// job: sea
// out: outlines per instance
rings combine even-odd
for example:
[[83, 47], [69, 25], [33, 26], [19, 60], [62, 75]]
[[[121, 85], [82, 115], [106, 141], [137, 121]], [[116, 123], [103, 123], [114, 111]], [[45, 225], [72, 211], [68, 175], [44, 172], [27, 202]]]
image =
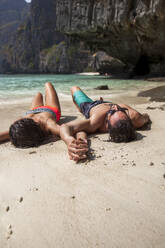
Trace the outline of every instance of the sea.
[[75, 85], [77, 85], [83, 89], [89, 96], [93, 96], [96, 98], [100, 95], [100, 91], [95, 90], [96, 87], [103, 85], [107, 85], [110, 89], [107, 91], [101, 91], [101, 95], [105, 95], [114, 97], [115, 96], [119, 96], [123, 94], [128, 94], [132, 92], [136, 92], [157, 86], [159, 86], [153, 82], [149, 82], [142, 80], [114, 79], [113, 77], [107, 76], [94, 75], [89, 73], [90, 74], [86, 74], [56, 75], [52, 74], [40, 75], [35, 74], [35, 75], [26, 74], [26, 75], [20, 74], [22, 75], [0, 75], [0, 104], [21, 103], [25, 103], [30, 101], [34, 95], [38, 92], [44, 93], [44, 86], [45, 82], [52, 82], [59, 96], [60, 100], [66, 100], [71, 98], [70, 92], [70, 88]]

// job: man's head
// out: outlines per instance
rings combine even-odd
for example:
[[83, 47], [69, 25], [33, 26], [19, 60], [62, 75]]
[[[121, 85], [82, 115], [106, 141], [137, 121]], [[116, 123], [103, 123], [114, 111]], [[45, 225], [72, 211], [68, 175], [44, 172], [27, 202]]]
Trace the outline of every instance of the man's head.
[[40, 145], [43, 141], [46, 135], [46, 133], [41, 129], [40, 125], [33, 120], [33, 119], [28, 118], [24, 118], [14, 122], [10, 127], [9, 132], [10, 139], [11, 141], [16, 147], [21, 148], [36, 147]]
[[110, 141], [119, 143], [120, 142], [128, 142], [134, 140], [136, 136], [135, 134], [135, 130], [129, 117], [126, 111], [128, 110], [125, 108], [121, 108], [120, 106], [115, 104], [115, 105], [112, 106], [111, 111], [110, 109], [107, 113], [107, 119], [109, 135]]

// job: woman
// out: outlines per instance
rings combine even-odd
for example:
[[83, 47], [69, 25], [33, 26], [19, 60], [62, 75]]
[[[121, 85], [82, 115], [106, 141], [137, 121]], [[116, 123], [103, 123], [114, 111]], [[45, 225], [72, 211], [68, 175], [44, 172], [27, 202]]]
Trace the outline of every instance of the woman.
[[61, 110], [59, 100], [56, 92], [53, 86], [49, 81], [45, 85], [45, 104], [44, 106], [43, 96], [40, 92], [36, 94], [32, 102], [30, 110], [25, 113], [25, 117], [17, 120], [10, 126], [9, 131], [4, 132], [0, 133], [0, 142], [10, 140], [16, 147], [23, 148], [39, 146], [43, 142], [46, 137], [51, 134], [55, 135], [59, 135], [59, 125], [56, 123], [60, 120], [61, 114]]
[[[57, 124], [60, 119], [61, 115], [61, 110], [59, 100], [56, 92], [53, 86], [49, 81], [45, 85], [45, 106], [43, 100], [43, 95], [39, 92], [34, 98], [30, 110], [26, 112], [25, 117], [17, 120], [10, 126], [9, 131], [3, 132], [0, 133], [0, 142], [2, 142], [10, 140], [16, 147], [21, 148], [36, 147], [42, 144], [45, 139], [50, 135], [60, 136], [60, 126]], [[70, 150], [73, 155], [68, 157], [76, 161], [86, 158], [86, 154], [88, 150], [87, 138], [86, 133], [82, 132], [78, 132], [75, 137], [71, 136], [69, 142], [73, 143], [70, 146]]]

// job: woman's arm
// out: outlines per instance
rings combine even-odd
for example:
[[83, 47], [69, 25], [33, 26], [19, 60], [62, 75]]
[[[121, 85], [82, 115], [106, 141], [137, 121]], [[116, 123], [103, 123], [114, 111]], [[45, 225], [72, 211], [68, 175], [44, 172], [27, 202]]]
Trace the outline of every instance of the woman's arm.
[[9, 131], [4, 131], [6, 132], [0, 132], [0, 143], [3, 142], [11, 140], [10, 139], [9, 135]]
[[60, 126], [53, 120], [49, 119], [47, 122], [47, 126], [46, 127], [48, 131], [52, 134], [56, 136], [56, 135], [60, 136]]

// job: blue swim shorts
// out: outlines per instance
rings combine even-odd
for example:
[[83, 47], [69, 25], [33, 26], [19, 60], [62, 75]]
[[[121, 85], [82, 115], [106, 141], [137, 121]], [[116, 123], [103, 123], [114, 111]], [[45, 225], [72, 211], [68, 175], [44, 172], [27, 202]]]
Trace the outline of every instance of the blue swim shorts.
[[78, 91], [75, 91], [73, 95], [74, 99], [74, 100], [79, 107], [80, 107], [81, 104], [85, 102], [91, 103], [94, 101], [88, 97], [85, 93], [80, 90], [76, 90]]

